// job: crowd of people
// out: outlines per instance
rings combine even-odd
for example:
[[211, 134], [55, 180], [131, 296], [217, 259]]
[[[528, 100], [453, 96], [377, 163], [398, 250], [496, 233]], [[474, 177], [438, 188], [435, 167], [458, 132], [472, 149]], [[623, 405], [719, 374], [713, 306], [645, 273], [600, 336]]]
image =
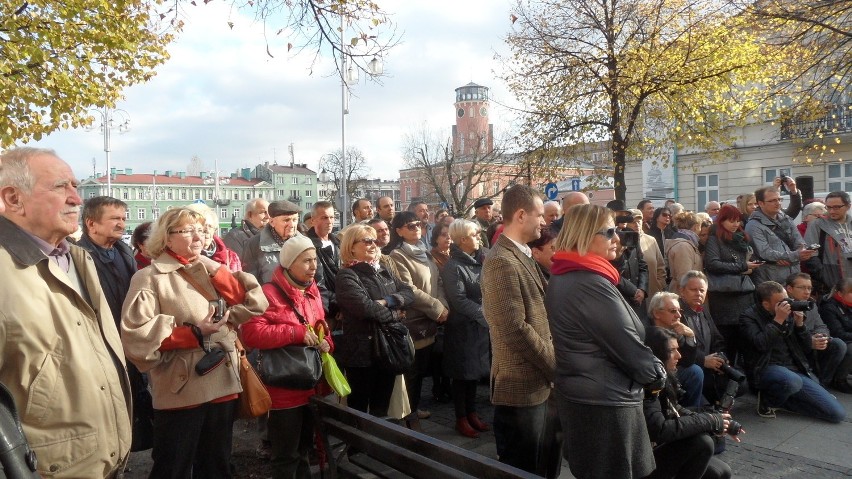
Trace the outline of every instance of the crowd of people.
[[[849, 194], [838, 192], [804, 206], [793, 181], [784, 179], [792, 204], [783, 212], [779, 188], [766, 186], [730, 205], [708, 202], [703, 213], [644, 200], [635, 208], [593, 206], [582, 192], [571, 192], [560, 202], [543, 202], [536, 190], [519, 184], [504, 192], [498, 214], [491, 198], [476, 199], [470, 220], [416, 201], [397, 213], [392, 198], [353, 201], [351, 226], [334, 231], [335, 205], [320, 200], [307, 212], [288, 200], [249, 200], [242, 223], [221, 237], [215, 213], [202, 204], [171, 209], [134, 230], [130, 247], [124, 244], [126, 203], [111, 197], [80, 198], [71, 168], [52, 150], [17, 147], [0, 155], [0, 264], [13, 287], [3, 288], [0, 379], [21, 407], [23, 429], [42, 477], [119, 477], [131, 451], [152, 449], [152, 477], [232, 478], [230, 458], [240, 384], [239, 357], [244, 346], [252, 355], [300, 344], [334, 356], [352, 390], [344, 401], [351, 408], [388, 419], [395, 398], [406, 403], [394, 420], [416, 431], [431, 413], [422, 406], [423, 378], [432, 377], [434, 399], [454, 403], [456, 432], [471, 439], [493, 429], [499, 461], [545, 477], [557, 477], [564, 457], [576, 478], [645, 477], [730, 478], [730, 468], [712, 453], [733, 426], [729, 402], [750, 389], [758, 395], [758, 414], [772, 418], [780, 408], [832, 422], [844, 421], [847, 413], [830, 392], [851, 393], [852, 347], [852, 225]], [[258, 419], [259, 454], [270, 459], [275, 478], [308, 478], [315, 440], [309, 397], [331, 392], [323, 381], [307, 390], [266, 383], [272, 402], [270, 413]], [[390, 326], [406, 330], [414, 350], [412, 364], [402, 371], [390, 370], [376, 353], [376, 335]], [[477, 410], [477, 385], [488, 383], [494, 418], [483, 418]], [[804, 228], [792, 221], [802, 208]]]

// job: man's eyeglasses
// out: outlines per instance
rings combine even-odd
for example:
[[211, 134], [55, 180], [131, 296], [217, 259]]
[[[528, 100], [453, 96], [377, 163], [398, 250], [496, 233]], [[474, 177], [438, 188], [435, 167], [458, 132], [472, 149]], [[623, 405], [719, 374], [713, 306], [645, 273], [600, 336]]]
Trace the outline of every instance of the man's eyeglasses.
[[603, 230], [597, 232], [596, 234], [604, 236], [607, 240], [611, 240], [615, 235], [617, 231], [615, 227], [610, 227], [610, 228]]
[[682, 309], [678, 308], [673, 308], [671, 309], [663, 309], [663, 311], [666, 311], [671, 314], [678, 314], [682, 313]]
[[775, 198], [775, 199], [769, 200], [765, 200], [762, 202], [767, 203], [781, 203], [782, 200], [779, 198]]
[[169, 234], [179, 234], [183, 236], [190, 237], [199, 236], [207, 234], [204, 228], [200, 228], [196, 229], [192, 228], [187, 228], [189, 229], [171, 231]]
[[828, 210], [839, 210], [848, 206], [849, 205], [827, 205], [824, 207]]
[[363, 238], [357, 241], [362, 243], [366, 244], [364, 245], [370, 246], [376, 243], [376, 238]]
[[805, 291], [812, 291], [813, 289], [813, 287], [812, 286], [804, 285], [796, 285], [798, 286], [793, 286], [794, 289], [797, 289]]
[[421, 228], [422, 222], [420, 221], [416, 221], [408, 223], [404, 226], [410, 231], [416, 231]]

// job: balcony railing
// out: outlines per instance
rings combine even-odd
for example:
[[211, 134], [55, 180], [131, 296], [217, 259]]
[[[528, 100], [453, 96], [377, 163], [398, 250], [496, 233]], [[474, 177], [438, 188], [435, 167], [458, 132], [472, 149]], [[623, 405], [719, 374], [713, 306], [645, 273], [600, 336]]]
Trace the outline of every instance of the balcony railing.
[[844, 105], [837, 105], [833, 107], [821, 118], [805, 120], [791, 120], [783, 123], [781, 129], [781, 139], [785, 140], [811, 138], [820, 134], [835, 134], [852, 132], [852, 104], [846, 104]]
[[229, 205], [231, 200], [229, 199], [225, 199], [219, 198], [221, 199], [215, 199], [214, 202], [216, 205], [221, 206], [225, 206]]
[[288, 199], [288, 201], [298, 204], [301, 200], [302, 199], [301, 196], [293, 196], [291, 195]]

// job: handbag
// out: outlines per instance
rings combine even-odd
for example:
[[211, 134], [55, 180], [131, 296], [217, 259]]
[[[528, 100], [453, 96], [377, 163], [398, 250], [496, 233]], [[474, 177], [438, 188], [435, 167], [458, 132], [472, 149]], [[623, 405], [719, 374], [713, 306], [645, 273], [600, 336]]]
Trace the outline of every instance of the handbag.
[[756, 288], [749, 275], [739, 274], [719, 274], [707, 273], [708, 283], [708, 291], [712, 292], [727, 293], [740, 293], [753, 292]]
[[393, 389], [390, 397], [388, 411], [387, 413], [389, 417], [396, 419], [402, 419], [411, 414], [411, 409], [405, 381], [403, 373], [396, 376]]
[[[260, 350], [257, 361], [257, 371], [264, 383], [271, 386], [297, 390], [307, 390], [312, 389], [316, 386], [323, 374], [321, 357], [319, 349], [313, 346], [297, 345], [291, 345], [272, 349]], [[311, 326], [295, 306], [294, 301], [286, 293], [282, 296], [289, 303], [298, 319], [307, 329]]]
[[[199, 337], [200, 346], [205, 351], [205, 355], [196, 363], [194, 367], [195, 371], [198, 375], [203, 376], [211, 372], [224, 363], [228, 355], [225, 351], [220, 348], [215, 348], [211, 349], [205, 346]], [[197, 281], [183, 269], [179, 269], [178, 273], [200, 293], [211, 304], [217, 304], [217, 311], [225, 310], [226, 306], [223, 300], [216, 293], [216, 298], [207, 288], [203, 288]]]
[[[333, 356], [327, 352], [322, 352], [321, 357], [323, 373], [323, 377], [328, 385], [336, 394], [342, 398], [351, 393], [351, 388], [346, 378], [339, 368]], [[321, 322], [325, 324], [325, 328], [321, 328], [318, 332], [319, 341], [322, 342], [326, 334], [330, 329], [325, 321]]]
[[406, 326], [397, 321], [386, 323], [376, 323], [373, 338], [373, 359], [377, 366], [394, 374], [401, 374], [409, 369], [414, 363], [415, 351], [413, 341]]
[[246, 352], [238, 338], [235, 344], [240, 359], [239, 370], [240, 381], [242, 388], [242, 392], [239, 396], [239, 402], [238, 417], [244, 419], [250, 419], [264, 415], [271, 409], [272, 401], [268, 391], [256, 372], [246, 357]]

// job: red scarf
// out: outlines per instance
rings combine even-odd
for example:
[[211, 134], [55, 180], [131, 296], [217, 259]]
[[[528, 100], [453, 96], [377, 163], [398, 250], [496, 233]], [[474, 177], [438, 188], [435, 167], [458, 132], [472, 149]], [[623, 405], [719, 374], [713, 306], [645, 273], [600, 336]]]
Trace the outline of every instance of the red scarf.
[[558, 275], [573, 271], [589, 271], [597, 274], [605, 278], [614, 285], [618, 284], [620, 280], [619, 274], [615, 267], [608, 261], [604, 258], [596, 254], [590, 253], [581, 256], [577, 251], [557, 251], [554, 255], [551, 270], [551, 275]]
[[177, 260], [180, 264], [185, 265], [191, 264], [188, 260], [181, 256], [173, 252], [170, 248], [166, 248], [165, 252]]
[[839, 291], [834, 293], [833, 298], [843, 305], [847, 308], [852, 308], [852, 303], [850, 303], [846, 302], [843, 298], [843, 294]]
[[137, 252], [134, 257], [137, 263], [137, 270], [140, 270], [150, 265], [151, 264], [151, 260], [145, 257], [141, 252]]

